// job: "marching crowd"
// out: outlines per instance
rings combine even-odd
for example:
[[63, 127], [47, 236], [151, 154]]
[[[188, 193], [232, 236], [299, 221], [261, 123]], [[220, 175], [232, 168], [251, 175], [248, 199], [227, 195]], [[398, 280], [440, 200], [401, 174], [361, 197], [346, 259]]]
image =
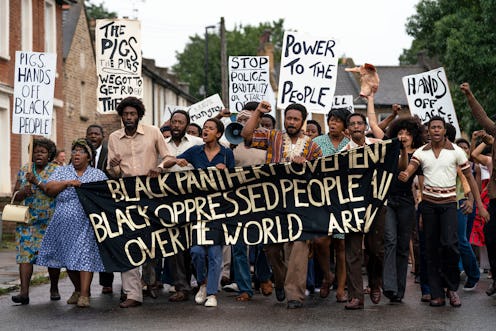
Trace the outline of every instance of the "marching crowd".
[[[75, 188], [85, 183], [113, 178], [147, 175], [155, 177], [164, 172], [213, 167], [218, 169], [284, 162], [300, 163], [397, 137], [401, 143], [398, 168], [386, 202], [376, 215], [368, 233], [337, 233], [312, 240], [249, 246], [241, 242], [232, 246], [196, 245], [171, 257], [150, 261], [140, 267], [122, 272], [121, 309], [142, 305], [144, 294], [156, 299], [161, 284], [171, 284], [175, 290], [169, 298], [171, 302], [187, 301], [194, 294], [195, 304], [217, 307], [217, 293], [221, 287], [237, 291], [236, 301], [250, 301], [257, 289], [266, 297], [274, 293], [278, 301], [287, 301], [287, 309], [302, 308], [307, 293], [318, 289], [320, 297], [327, 298], [332, 288], [336, 288], [336, 300], [349, 310], [364, 309], [364, 294], [369, 294], [373, 304], [379, 304], [383, 295], [391, 302], [400, 303], [404, 299], [409, 260], [422, 292], [421, 301], [435, 307], [446, 305], [447, 300], [452, 307], [462, 306], [457, 292], [461, 274], [467, 275], [463, 290], [474, 290], [479, 280], [481, 264], [488, 263], [491, 276], [496, 272], [496, 221], [489, 219], [496, 218], [496, 174], [493, 170], [495, 126], [466, 84], [460, 86], [476, 119], [484, 130], [474, 132], [471, 141], [461, 138], [455, 139], [456, 129], [441, 117], [434, 116], [424, 125], [416, 116], [398, 115], [401, 107], [394, 104], [391, 116], [379, 123], [375, 114], [373, 93], [367, 97], [366, 115], [343, 108], [331, 109], [327, 115], [328, 132], [323, 132], [319, 122], [306, 120], [308, 113], [302, 104], [290, 104], [284, 111], [283, 130], [277, 130], [269, 102], [247, 102], [235, 120], [242, 125], [241, 140], [235, 145], [222, 139], [225, 129], [220, 117], [229, 115], [228, 109], [206, 121], [202, 128], [191, 122], [187, 111], [178, 110], [173, 113], [168, 124], [161, 129], [140, 123], [145, 111], [143, 103], [135, 97], [124, 98], [116, 109], [124, 126], [105, 139], [104, 129], [97, 124], [88, 126], [86, 136], [72, 142], [70, 162], [66, 165], [53, 142], [45, 138], [34, 138], [32, 165], [25, 165], [18, 171], [15, 200], [29, 207], [31, 223], [16, 226], [17, 254], [21, 284], [19, 294], [12, 296], [12, 302], [29, 305], [29, 286], [34, 264], [47, 266], [50, 278], [50, 300], [60, 300], [58, 282], [61, 268], [65, 268], [75, 290], [66, 302], [81, 307], [90, 307], [90, 287], [94, 272], [98, 272], [103, 294], [112, 293], [114, 273], [106, 272], [100, 257], [92, 226], [78, 199]], [[496, 281], [485, 292], [491, 296], [496, 293]], [[362, 265], [366, 268], [368, 280], [366, 288], [362, 277]]]

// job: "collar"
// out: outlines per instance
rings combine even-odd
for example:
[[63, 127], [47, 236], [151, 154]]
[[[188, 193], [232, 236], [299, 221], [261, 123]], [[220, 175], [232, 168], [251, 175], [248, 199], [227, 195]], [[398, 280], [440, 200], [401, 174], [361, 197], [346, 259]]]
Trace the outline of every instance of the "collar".
[[[445, 142], [443, 147], [442, 148], [449, 150], [454, 150], [453, 144], [447, 139], [445, 137]], [[433, 149], [432, 148], [432, 146], [430, 142], [421, 149], [425, 151]]]
[[[193, 140], [192, 137], [194, 137], [186, 133], [181, 139], [181, 143], [185, 141], [188, 142]], [[172, 136], [167, 138], [166, 139], [166, 143], [170, 143], [171, 144], [175, 142], [172, 140]]]
[[[134, 137], [138, 134], [144, 135], [144, 129], [142, 124], [138, 124], [138, 125], [137, 129], [135, 133], [132, 137]], [[129, 136], [126, 135], [125, 128], [122, 128], [122, 131], [119, 137], [119, 139], [122, 139]]]

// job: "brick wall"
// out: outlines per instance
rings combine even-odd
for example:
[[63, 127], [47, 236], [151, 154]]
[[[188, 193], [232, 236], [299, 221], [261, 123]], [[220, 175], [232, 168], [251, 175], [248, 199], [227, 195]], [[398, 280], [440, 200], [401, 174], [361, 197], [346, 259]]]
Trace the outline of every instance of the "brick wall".
[[95, 57], [85, 14], [84, 10], [81, 10], [75, 33], [73, 37], [70, 50], [65, 62], [64, 74], [65, 90], [65, 102], [63, 112], [63, 119], [64, 123], [63, 136], [64, 141], [63, 146], [66, 150], [69, 150], [73, 139], [86, 136], [86, 129], [88, 125], [93, 124], [103, 125], [106, 137], [112, 131], [120, 127], [120, 119], [115, 115], [104, 115], [97, 113], [96, 109], [97, 105], [96, 98], [97, 81], [96, 70]]

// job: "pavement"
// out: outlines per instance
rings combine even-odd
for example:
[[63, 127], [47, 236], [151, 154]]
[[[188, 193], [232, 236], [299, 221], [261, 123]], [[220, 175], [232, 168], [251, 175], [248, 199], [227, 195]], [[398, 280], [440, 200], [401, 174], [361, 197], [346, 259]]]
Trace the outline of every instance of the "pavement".
[[[16, 262], [16, 252], [15, 248], [10, 249], [4, 248], [0, 248], [0, 290], [8, 291], [12, 291], [17, 289], [20, 284], [19, 275], [19, 268]], [[47, 268], [35, 265], [32, 280], [40, 277], [44, 277], [48, 278]]]

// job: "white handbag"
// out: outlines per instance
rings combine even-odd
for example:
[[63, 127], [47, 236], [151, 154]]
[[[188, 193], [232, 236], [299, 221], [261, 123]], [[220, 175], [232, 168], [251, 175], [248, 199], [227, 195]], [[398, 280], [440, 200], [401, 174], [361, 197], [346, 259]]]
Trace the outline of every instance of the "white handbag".
[[16, 191], [13, 196], [10, 204], [5, 205], [2, 214], [2, 220], [7, 221], [23, 223], [29, 223], [30, 221], [29, 206], [17, 205], [14, 204], [14, 200], [16, 195], [19, 191]]

